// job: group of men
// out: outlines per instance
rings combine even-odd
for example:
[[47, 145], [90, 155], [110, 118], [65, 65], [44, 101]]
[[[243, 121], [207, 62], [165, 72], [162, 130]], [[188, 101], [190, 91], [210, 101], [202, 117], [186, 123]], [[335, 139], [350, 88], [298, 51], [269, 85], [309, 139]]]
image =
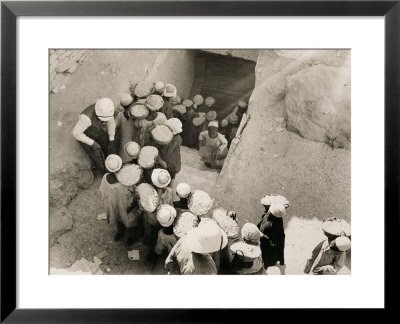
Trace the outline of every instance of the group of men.
[[[147, 247], [144, 258], [147, 265], [153, 268], [161, 254], [166, 254], [165, 266], [169, 273], [192, 274], [244, 274], [285, 273], [285, 261], [284, 256], [285, 236], [283, 222], [289, 203], [286, 198], [276, 195], [266, 195], [260, 202], [266, 209], [258, 225], [247, 223], [239, 230], [236, 212], [214, 207], [214, 202], [206, 191], [192, 190], [188, 183], [179, 183], [173, 193], [173, 180], [181, 168], [180, 148], [182, 144], [199, 148], [199, 153], [206, 166], [220, 168], [228, 151], [229, 142], [247, 107], [247, 102], [240, 101], [234, 111], [219, 123], [217, 115], [211, 108], [215, 102], [214, 98], [197, 95], [181, 102], [175, 86], [159, 81], [155, 83], [141, 82], [131, 87], [133, 93], [121, 95], [120, 106], [116, 110], [113, 103], [108, 97], [100, 99], [82, 111], [72, 133], [90, 157], [94, 165], [103, 175], [100, 191], [106, 204], [108, 220], [116, 225], [115, 241], [121, 240], [126, 233], [126, 242], [128, 246], [139, 240]], [[334, 231], [323, 230], [329, 239], [316, 248], [305, 272], [312, 274], [333, 274], [342, 268], [346, 250], [350, 248], [349, 234], [345, 231], [338, 233], [334, 225]], [[227, 140], [221, 129], [230, 134]]]
[[154, 83], [148, 82], [141, 82], [130, 87], [131, 93], [124, 93], [120, 99], [120, 106], [115, 108], [111, 99], [107, 98], [100, 99], [83, 110], [73, 130], [73, 135], [91, 159], [95, 167], [103, 173], [105, 172], [104, 160], [110, 153], [119, 153], [124, 163], [128, 158], [123, 149], [124, 145], [131, 140], [142, 146], [155, 144], [151, 140], [150, 132], [157, 125], [163, 125], [172, 124], [181, 130], [181, 136], [175, 136], [172, 143], [158, 147], [173, 176], [180, 170], [180, 145], [191, 147], [199, 149], [200, 156], [206, 166], [213, 168], [221, 168], [228, 151], [229, 146], [236, 133], [238, 127], [248, 104], [243, 100], [239, 100], [238, 104], [230, 114], [218, 122], [218, 114], [212, 108], [216, 101], [212, 96], [204, 99], [202, 95], [196, 95], [191, 99], [182, 100], [177, 94], [177, 88], [173, 85], [159, 81]]

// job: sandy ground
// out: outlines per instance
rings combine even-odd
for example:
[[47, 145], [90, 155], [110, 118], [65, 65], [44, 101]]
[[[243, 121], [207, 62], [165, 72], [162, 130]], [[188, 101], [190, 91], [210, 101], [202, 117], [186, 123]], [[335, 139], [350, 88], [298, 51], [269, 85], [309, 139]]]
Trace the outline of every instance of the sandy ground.
[[[106, 221], [97, 221], [97, 215], [105, 211], [99, 193], [100, 177], [97, 177], [91, 188], [82, 191], [73, 199], [68, 208], [74, 219], [73, 229], [60, 237], [57, 242], [50, 250], [50, 267], [65, 268], [70, 266], [77, 260], [84, 258], [92, 262], [94, 256], [103, 251], [108, 252], [107, 256], [102, 259], [102, 263], [99, 267], [107, 274], [166, 274], [163, 264], [165, 256], [160, 258], [156, 267], [152, 270], [145, 267], [142, 260], [136, 261], [128, 260], [128, 250], [139, 250], [142, 258], [145, 250], [139, 241], [130, 246], [126, 246], [124, 241], [115, 242], [113, 238], [115, 231], [114, 226], [108, 225]], [[285, 251], [287, 267], [286, 274], [303, 274], [303, 269], [306, 261], [313, 248], [324, 238], [320, 229], [321, 221], [316, 218], [310, 219], [301, 218], [292, 215], [286, 227], [286, 247]], [[177, 176], [175, 184], [184, 181], [190, 184], [193, 188], [207, 190], [212, 197], [216, 189], [216, 183], [219, 173], [204, 166], [196, 150], [182, 147], [182, 170]], [[239, 223], [250, 221], [256, 223], [259, 219], [259, 215], [246, 215], [246, 218], [239, 219]], [[345, 274], [348, 269], [344, 269]]]

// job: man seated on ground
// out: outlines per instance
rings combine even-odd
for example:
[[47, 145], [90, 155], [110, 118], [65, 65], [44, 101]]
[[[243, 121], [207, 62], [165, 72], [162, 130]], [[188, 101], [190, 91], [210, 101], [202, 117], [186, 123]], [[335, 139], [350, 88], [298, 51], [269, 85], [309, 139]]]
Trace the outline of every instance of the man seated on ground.
[[220, 134], [218, 131], [218, 121], [211, 121], [208, 126], [208, 130], [201, 132], [199, 136], [199, 140], [200, 148], [199, 153], [206, 166], [212, 168], [221, 168], [228, 151], [227, 145], [228, 143], [224, 135]]

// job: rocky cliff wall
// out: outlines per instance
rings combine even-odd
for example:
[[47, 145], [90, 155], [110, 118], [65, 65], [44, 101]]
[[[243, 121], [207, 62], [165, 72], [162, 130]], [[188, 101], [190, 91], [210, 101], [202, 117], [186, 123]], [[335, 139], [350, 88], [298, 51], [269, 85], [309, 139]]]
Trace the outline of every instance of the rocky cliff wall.
[[291, 77], [299, 73], [303, 73], [318, 63], [330, 69], [334, 66], [322, 64], [335, 64], [336, 67], [349, 69], [348, 61], [349, 53], [332, 51], [302, 51], [296, 56], [272, 50], [262, 50], [259, 55], [256, 67], [256, 86], [250, 99], [248, 111], [250, 118], [235, 151], [230, 151], [219, 178], [217, 200], [219, 204], [238, 211], [244, 219], [249, 215], [261, 215], [263, 210], [259, 200], [267, 193], [282, 194], [290, 200], [291, 206], [285, 224], [289, 221], [291, 215], [308, 218], [316, 217], [320, 219], [330, 216], [337, 216], [350, 220], [350, 197], [351, 193], [350, 178], [350, 150], [337, 149], [325, 144], [306, 139], [287, 129], [287, 108], [285, 98], [287, 94], [287, 84]]

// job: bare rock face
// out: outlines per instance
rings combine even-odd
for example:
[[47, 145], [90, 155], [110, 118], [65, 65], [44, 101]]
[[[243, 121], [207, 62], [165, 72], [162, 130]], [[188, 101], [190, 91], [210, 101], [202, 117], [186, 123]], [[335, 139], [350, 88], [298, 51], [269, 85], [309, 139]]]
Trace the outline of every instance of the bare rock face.
[[[313, 96], [316, 106], [323, 97], [316, 94], [326, 90], [332, 102], [340, 102], [338, 93], [341, 85], [345, 94], [347, 90], [343, 82], [334, 83], [334, 74], [341, 80], [342, 74], [338, 72], [341, 68], [327, 66], [321, 67], [312, 64], [323, 58], [324, 62], [328, 62], [327, 58], [333, 55], [328, 50], [323, 53], [304, 51], [302, 58], [282, 56], [274, 50], [261, 50], [256, 67], [256, 85], [249, 102], [249, 111], [250, 118], [243, 132], [236, 150], [230, 150], [218, 179], [215, 202], [224, 208], [237, 211], [240, 224], [249, 221], [256, 223], [260, 220], [264, 209], [259, 200], [267, 193], [281, 194], [290, 200], [290, 207], [284, 221], [287, 225], [292, 216], [309, 219], [323, 219], [329, 216], [335, 216], [350, 220], [351, 172], [351, 155], [348, 150], [334, 149], [324, 143], [306, 139], [287, 129], [286, 125], [287, 112], [286, 104], [306, 106], [308, 98], [303, 91], [311, 80], [307, 73], [322, 73], [314, 77], [322, 84], [317, 86], [318, 92]], [[299, 73], [304, 74], [304, 83], [294, 81]], [[298, 91], [300, 101], [295, 100], [294, 91]], [[306, 110], [302, 112], [310, 117], [314, 114]], [[336, 117], [346, 115], [340, 111]], [[288, 79], [291, 86], [287, 88]], [[294, 88], [298, 85], [299, 89]]]
[[306, 139], [320, 142], [324, 142], [332, 146], [332, 148], [343, 148], [350, 149], [351, 122], [350, 117], [350, 70], [346, 67], [336, 67], [321, 65], [315, 65], [300, 71], [293, 75], [288, 76], [286, 80], [286, 91], [285, 102], [287, 118], [287, 129], [297, 133]]
[[94, 181], [94, 175], [92, 171], [90, 170], [81, 170], [78, 174], [78, 187], [82, 189], [86, 189], [90, 188]]
[[299, 60], [312, 65], [321, 64], [329, 66], [333, 66], [340, 67], [345, 66], [350, 67], [350, 62], [351, 56], [349, 50], [342, 50], [337, 50], [275, 50], [275, 53], [280, 56], [294, 59]]
[[61, 235], [68, 231], [72, 229], [74, 221], [72, 216], [68, 210], [64, 207], [59, 207], [57, 208], [50, 208], [50, 223], [49, 227], [50, 241], [50, 246], [54, 245], [54, 244]]
[[[50, 185], [49, 202], [51, 206], [64, 206], [68, 205], [71, 200], [75, 197], [78, 192], [78, 188], [81, 184], [82, 180], [78, 175], [82, 172], [86, 172], [91, 170], [84, 170], [80, 169], [85, 166], [85, 163], [79, 165], [76, 163], [69, 165], [62, 170], [50, 175]], [[85, 160], [83, 162], [90, 162]], [[90, 163], [89, 166], [90, 169]]]

